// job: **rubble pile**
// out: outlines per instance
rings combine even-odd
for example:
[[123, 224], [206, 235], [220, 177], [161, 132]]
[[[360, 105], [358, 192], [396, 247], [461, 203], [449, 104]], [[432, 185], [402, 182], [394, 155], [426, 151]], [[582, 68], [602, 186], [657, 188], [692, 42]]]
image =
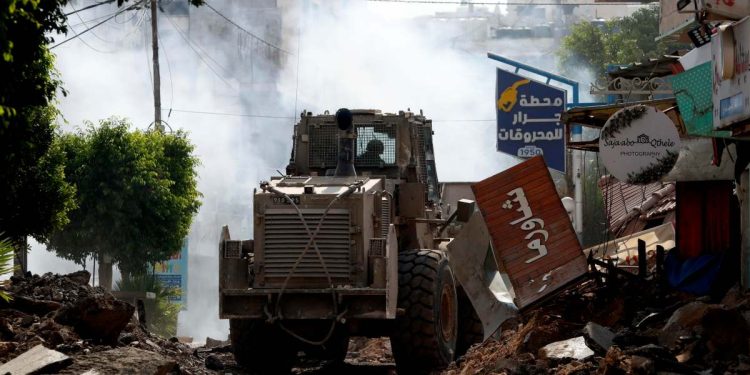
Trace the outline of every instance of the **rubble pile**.
[[66, 275], [28, 275], [21, 277], [12, 277], [10, 287], [6, 290], [12, 297], [11, 302], [0, 301], [0, 364], [0, 373], [28, 373], [32, 372], [73, 374], [90, 373], [132, 373], [155, 374], [180, 373], [194, 374], [207, 372], [204, 362], [208, 353], [200, 353], [174, 338], [168, 340], [150, 333], [141, 326], [133, 314], [135, 308], [130, 304], [116, 299], [102, 288], [88, 286], [90, 275], [86, 270]]
[[657, 283], [632, 280], [617, 286], [606, 286], [588, 281], [525, 313], [518, 321], [506, 321], [496, 335], [483, 344], [472, 347], [467, 354], [442, 373], [446, 375], [487, 374], [645, 374], [668, 373], [693, 374], [750, 374], [750, 297], [735, 286], [719, 301], [704, 297], [699, 298], [675, 292], [668, 292]]
[[346, 360], [350, 362], [355, 362], [363, 364], [370, 364], [393, 363], [395, 362], [392, 356], [390, 339], [386, 337], [376, 338], [354, 337], [350, 339]]

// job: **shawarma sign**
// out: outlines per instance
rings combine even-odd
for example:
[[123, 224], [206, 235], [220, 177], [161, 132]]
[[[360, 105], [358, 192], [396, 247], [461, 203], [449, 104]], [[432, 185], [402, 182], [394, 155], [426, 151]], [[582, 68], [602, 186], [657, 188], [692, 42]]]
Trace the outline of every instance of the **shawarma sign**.
[[632, 184], [647, 184], [657, 181], [667, 174], [674, 166], [679, 155], [680, 141], [678, 131], [671, 119], [664, 113], [653, 107], [642, 105], [636, 105], [621, 109], [610, 117], [601, 131], [599, 142], [600, 155], [604, 164], [612, 175], [619, 180]]
[[516, 306], [523, 308], [543, 298], [584, 274], [587, 268], [586, 261], [568, 215], [562, 204], [545, 162], [541, 156], [537, 156], [473, 185], [472, 189], [492, 240], [492, 246], [499, 268], [507, 275], [512, 287]]

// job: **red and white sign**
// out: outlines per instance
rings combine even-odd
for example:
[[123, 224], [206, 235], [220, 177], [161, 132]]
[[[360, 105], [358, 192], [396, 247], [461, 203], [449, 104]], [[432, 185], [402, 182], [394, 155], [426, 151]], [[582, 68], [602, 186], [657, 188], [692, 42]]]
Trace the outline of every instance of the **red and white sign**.
[[543, 158], [538, 156], [471, 186], [490, 234], [496, 259], [502, 272], [507, 274], [515, 294], [514, 303], [520, 308], [528, 306], [585, 274], [587, 267], [586, 261], [568, 215], [562, 204]]

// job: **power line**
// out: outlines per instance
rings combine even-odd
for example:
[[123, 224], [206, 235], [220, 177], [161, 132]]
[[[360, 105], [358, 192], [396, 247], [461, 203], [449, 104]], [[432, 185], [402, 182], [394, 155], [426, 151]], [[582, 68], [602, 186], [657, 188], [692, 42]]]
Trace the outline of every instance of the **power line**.
[[200, 111], [193, 110], [173, 109], [163, 109], [163, 111], [169, 111], [186, 113], [199, 114], [214, 115], [223, 116], [246, 117], [258, 118], [277, 119], [295, 119], [295, 117], [285, 116], [263, 115], [246, 114], [224, 113], [220, 112]]
[[[203, 56], [193, 45], [190, 41], [188, 37], [184, 35], [180, 28], [169, 18], [171, 17], [166, 17], [169, 22], [182, 38], [188, 45], [197, 55], [202, 62], [219, 78], [228, 86], [231, 87], [233, 86], [220, 74], [205, 60]], [[225, 69], [221, 65], [217, 64], [220, 68]], [[209, 54], [206, 55], [210, 58]]]
[[290, 55], [294, 55], [292, 53], [285, 50], [280, 47], [265, 40], [244, 28], [233, 21], [210, 5], [209, 3], [205, 2], [206, 6], [228, 22], [241, 30], [249, 35], [253, 38], [267, 46]]
[[372, 2], [402, 3], [409, 4], [430, 4], [463, 5], [491, 5], [526, 6], [530, 5], [551, 6], [567, 5], [586, 6], [612, 6], [635, 5], [647, 5], [647, 3], [636, 1], [625, 3], [568, 3], [546, 2], [536, 2], [538, 3], [512, 1], [504, 2], [474, 2], [468, 3], [464, 1], [451, 1], [429, 0], [366, 0]]
[[[296, 116], [264, 115], [249, 114], [233, 113], [215, 112], [207, 111], [189, 110], [181, 109], [163, 109], [163, 111], [169, 111], [185, 113], [197, 114], [201, 114], [223, 116], [246, 117], [256, 118], [279, 119], [289, 119], [296, 120]], [[444, 119], [433, 119], [432, 121], [433, 123], [438, 122], [494, 122], [497, 120], [491, 119]]]
[[80, 9], [75, 9], [71, 12], [65, 14], [63, 15], [67, 17], [73, 14], [86, 10], [114, 2], [116, 0], [105, 0], [107, 1], [100, 2], [84, 7]]
[[92, 26], [70, 38], [66, 39], [59, 43], [55, 45], [50, 47], [50, 51], [51, 50], [72, 40], [78, 38], [82, 35], [105, 23], [114, 18], [118, 15], [124, 12], [132, 9], [139, 5], [144, 1], [140, 0], [129, 7], [123, 9], [115, 13], [109, 17]]
[[435, 122], [495, 122], [498, 120], [492, 119], [433, 119], [430, 121]]

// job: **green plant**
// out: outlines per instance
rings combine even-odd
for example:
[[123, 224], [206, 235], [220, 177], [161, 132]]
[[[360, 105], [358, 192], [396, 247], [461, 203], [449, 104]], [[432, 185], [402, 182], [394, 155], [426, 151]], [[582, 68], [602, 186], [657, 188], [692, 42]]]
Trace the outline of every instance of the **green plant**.
[[[13, 264], [14, 254], [14, 248], [11, 243], [9, 239], [2, 238], [0, 241], [0, 276], [5, 276], [13, 273], [15, 269]], [[3, 290], [0, 290], [0, 297], [7, 302], [11, 300], [12, 298], [8, 293]], [[0, 287], [4, 287], [8, 285], [9, 280], [0, 281]]]
[[143, 274], [124, 276], [122, 280], [118, 281], [115, 286], [115, 290], [133, 292], [149, 292], [154, 293], [155, 299], [144, 299], [144, 304], [146, 315], [146, 325], [150, 332], [166, 337], [171, 337], [176, 335], [177, 322], [180, 306], [170, 300], [180, 296], [180, 291], [175, 288], [170, 288], [165, 286], [152, 274], [143, 273]]

